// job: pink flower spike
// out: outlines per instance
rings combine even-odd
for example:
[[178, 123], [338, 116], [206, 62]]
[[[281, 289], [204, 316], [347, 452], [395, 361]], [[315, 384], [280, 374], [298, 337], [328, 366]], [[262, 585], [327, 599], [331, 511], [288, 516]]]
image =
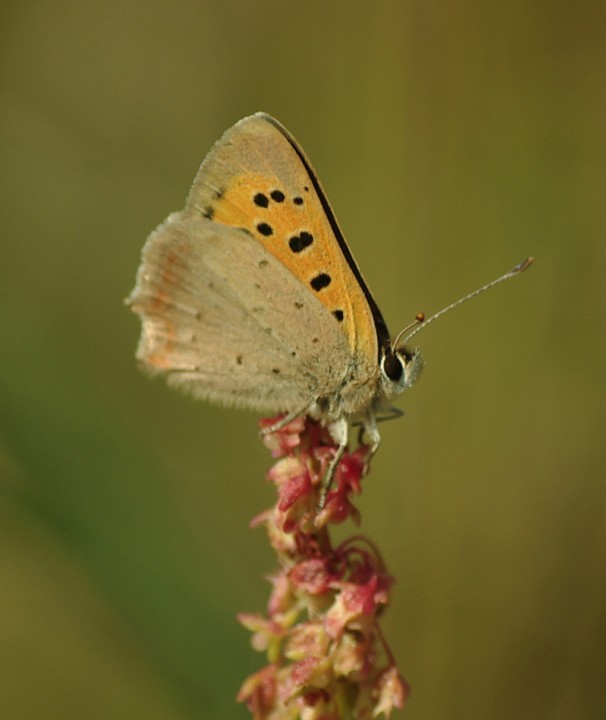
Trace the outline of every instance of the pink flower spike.
[[260, 615], [242, 613], [237, 616], [240, 623], [249, 630], [253, 632], [251, 643], [254, 649], [258, 651], [265, 651], [277, 642], [281, 640], [285, 633], [285, 629], [277, 622], [265, 619]]
[[303, 561], [294, 567], [290, 572], [290, 579], [297, 589], [304, 591], [313, 595], [317, 595], [326, 592], [330, 589], [330, 583], [334, 576], [330, 571], [329, 566], [329, 562], [327, 558], [314, 558], [306, 561]]
[[[280, 569], [271, 576], [272, 589], [266, 616], [244, 613], [239, 619], [253, 634], [253, 647], [265, 652], [269, 664], [243, 684], [237, 699], [247, 703], [255, 720], [369, 720], [403, 706], [408, 689], [397, 669], [390, 650], [381, 632], [379, 616], [389, 601], [389, 593], [393, 582], [374, 544], [359, 534], [345, 540], [335, 549], [331, 543], [329, 527], [349, 519], [359, 523], [361, 516], [351, 500], [361, 493], [361, 482], [367, 471], [368, 447], [360, 446], [352, 453], [346, 452], [336, 468], [333, 485], [321, 511], [317, 511], [323, 479], [337, 448], [326, 428], [307, 418], [301, 418], [267, 436], [264, 441], [278, 459], [267, 475], [277, 489], [277, 501], [273, 508], [256, 515], [254, 526], [264, 525], [271, 545], [277, 554]], [[271, 420], [261, 423], [265, 427], [276, 423]]]
[[268, 577], [273, 587], [268, 604], [268, 614], [272, 616], [285, 613], [292, 609], [294, 602], [293, 588], [287, 573], [284, 569]]
[[389, 719], [393, 708], [402, 709], [410, 693], [409, 687], [405, 680], [399, 674], [395, 666], [389, 666], [379, 677], [377, 683], [377, 702], [373, 711], [373, 717], [376, 718], [382, 713]]
[[358, 673], [359, 677], [363, 673], [367, 675], [368, 671], [364, 673], [364, 669], [368, 667], [371, 655], [370, 638], [362, 632], [344, 632], [335, 646], [332, 656], [334, 670], [336, 675], [346, 677], [350, 676], [354, 673]]
[[284, 512], [291, 508], [296, 503], [302, 500], [308, 505], [309, 496], [311, 489], [311, 483], [308, 472], [300, 475], [293, 477], [280, 488], [278, 508], [280, 512]]
[[276, 667], [273, 665], [268, 665], [256, 673], [248, 677], [242, 685], [237, 695], [238, 702], [246, 702], [255, 720], [260, 720], [263, 718], [269, 718], [269, 714], [275, 703], [276, 691]]
[[284, 650], [285, 657], [294, 661], [300, 660], [311, 657], [325, 657], [328, 653], [328, 649], [330, 640], [325, 632], [321, 621], [307, 621], [293, 628], [290, 634]]
[[[289, 424], [271, 434], [263, 435], [262, 439], [267, 448], [271, 451], [274, 457], [281, 457], [287, 454], [300, 444], [300, 436], [304, 429], [305, 425], [305, 417], [299, 417], [290, 422]], [[283, 414], [273, 418], [263, 419], [259, 422], [260, 429], [263, 430], [278, 423], [283, 419]]]
[[362, 617], [371, 615], [377, 611], [378, 604], [375, 595], [379, 579], [373, 577], [368, 584], [358, 586], [345, 582], [341, 591], [332, 606], [326, 614], [325, 621], [326, 630], [329, 636], [335, 638], [339, 637], [347, 625], [352, 621]]
[[341, 481], [343, 485], [347, 487], [349, 491], [359, 495], [361, 491], [361, 480], [366, 470], [366, 458], [369, 449], [364, 446], [359, 448], [352, 454], [346, 454], [343, 458], [340, 465]]
[[307, 693], [325, 689], [332, 679], [331, 664], [329, 658], [317, 658], [311, 657], [295, 662], [290, 665], [287, 678], [278, 687], [278, 697], [284, 704]]
[[277, 461], [267, 474], [268, 479], [272, 481], [279, 489], [292, 479], [308, 474], [308, 469], [301, 458], [289, 456], [285, 456]]

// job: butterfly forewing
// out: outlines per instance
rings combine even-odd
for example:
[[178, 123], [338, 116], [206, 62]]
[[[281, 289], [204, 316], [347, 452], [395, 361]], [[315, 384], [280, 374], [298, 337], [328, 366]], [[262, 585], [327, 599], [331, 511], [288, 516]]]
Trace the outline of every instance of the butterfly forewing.
[[227, 131], [211, 151], [202, 165], [190, 193], [187, 208], [217, 223], [245, 229], [297, 278], [308, 293], [317, 298], [332, 316], [334, 321], [347, 338], [352, 360], [361, 376], [369, 376], [376, 369], [378, 350], [375, 322], [365, 292], [353, 270], [353, 258], [349, 263], [335, 236], [335, 221], [309, 163], [292, 137], [272, 118], [260, 114], [246, 118]]

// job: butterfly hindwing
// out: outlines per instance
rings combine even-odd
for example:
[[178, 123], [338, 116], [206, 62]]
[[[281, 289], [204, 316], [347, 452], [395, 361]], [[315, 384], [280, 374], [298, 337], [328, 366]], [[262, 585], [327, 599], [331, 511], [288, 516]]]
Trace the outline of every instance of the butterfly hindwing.
[[[320, 396], [336, 392], [351, 358], [346, 338], [334, 317], [304, 285], [269, 251], [246, 232], [188, 213], [175, 213], [153, 233], [146, 243], [136, 289], [130, 299], [132, 309], [143, 316], [143, 332], [137, 356], [150, 370], [167, 372], [171, 383], [183, 387], [204, 398], [266, 411], [301, 411]], [[327, 347], [330, 351], [331, 363], [326, 362]]]

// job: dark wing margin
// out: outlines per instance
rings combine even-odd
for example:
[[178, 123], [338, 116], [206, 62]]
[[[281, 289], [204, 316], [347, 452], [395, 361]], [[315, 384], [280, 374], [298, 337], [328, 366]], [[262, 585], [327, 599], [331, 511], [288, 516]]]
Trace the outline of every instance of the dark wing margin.
[[276, 128], [286, 139], [298, 155], [319, 198], [322, 206], [341, 251], [364, 293], [372, 313], [376, 331], [378, 344], [378, 361], [386, 351], [389, 355], [391, 348], [391, 343], [389, 331], [381, 313], [359, 269], [343, 235], [331, 206], [313, 169], [305, 154], [292, 135], [273, 117], [265, 113], [256, 113], [257, 117], [261, 117]]

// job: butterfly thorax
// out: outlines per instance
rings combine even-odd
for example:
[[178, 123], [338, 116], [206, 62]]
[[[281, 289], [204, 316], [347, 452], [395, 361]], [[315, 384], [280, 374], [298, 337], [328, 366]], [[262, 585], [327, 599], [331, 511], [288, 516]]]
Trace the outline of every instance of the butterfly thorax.
[[388, 409], [392, 400], [416, 382], [423, 368], [423, 361], [418, 347], [412, 352], [405, 348], [400, 348], [394, 351], [390, 348], [383, 348], [378, 363], [370, 374], [361, 375], [357, 364], [352, 365], [338, 388], [328, 396], [319, 398], [312, 404], [310, 413], [314, 417], [328, 423], [344, 417], [351, 421]]

